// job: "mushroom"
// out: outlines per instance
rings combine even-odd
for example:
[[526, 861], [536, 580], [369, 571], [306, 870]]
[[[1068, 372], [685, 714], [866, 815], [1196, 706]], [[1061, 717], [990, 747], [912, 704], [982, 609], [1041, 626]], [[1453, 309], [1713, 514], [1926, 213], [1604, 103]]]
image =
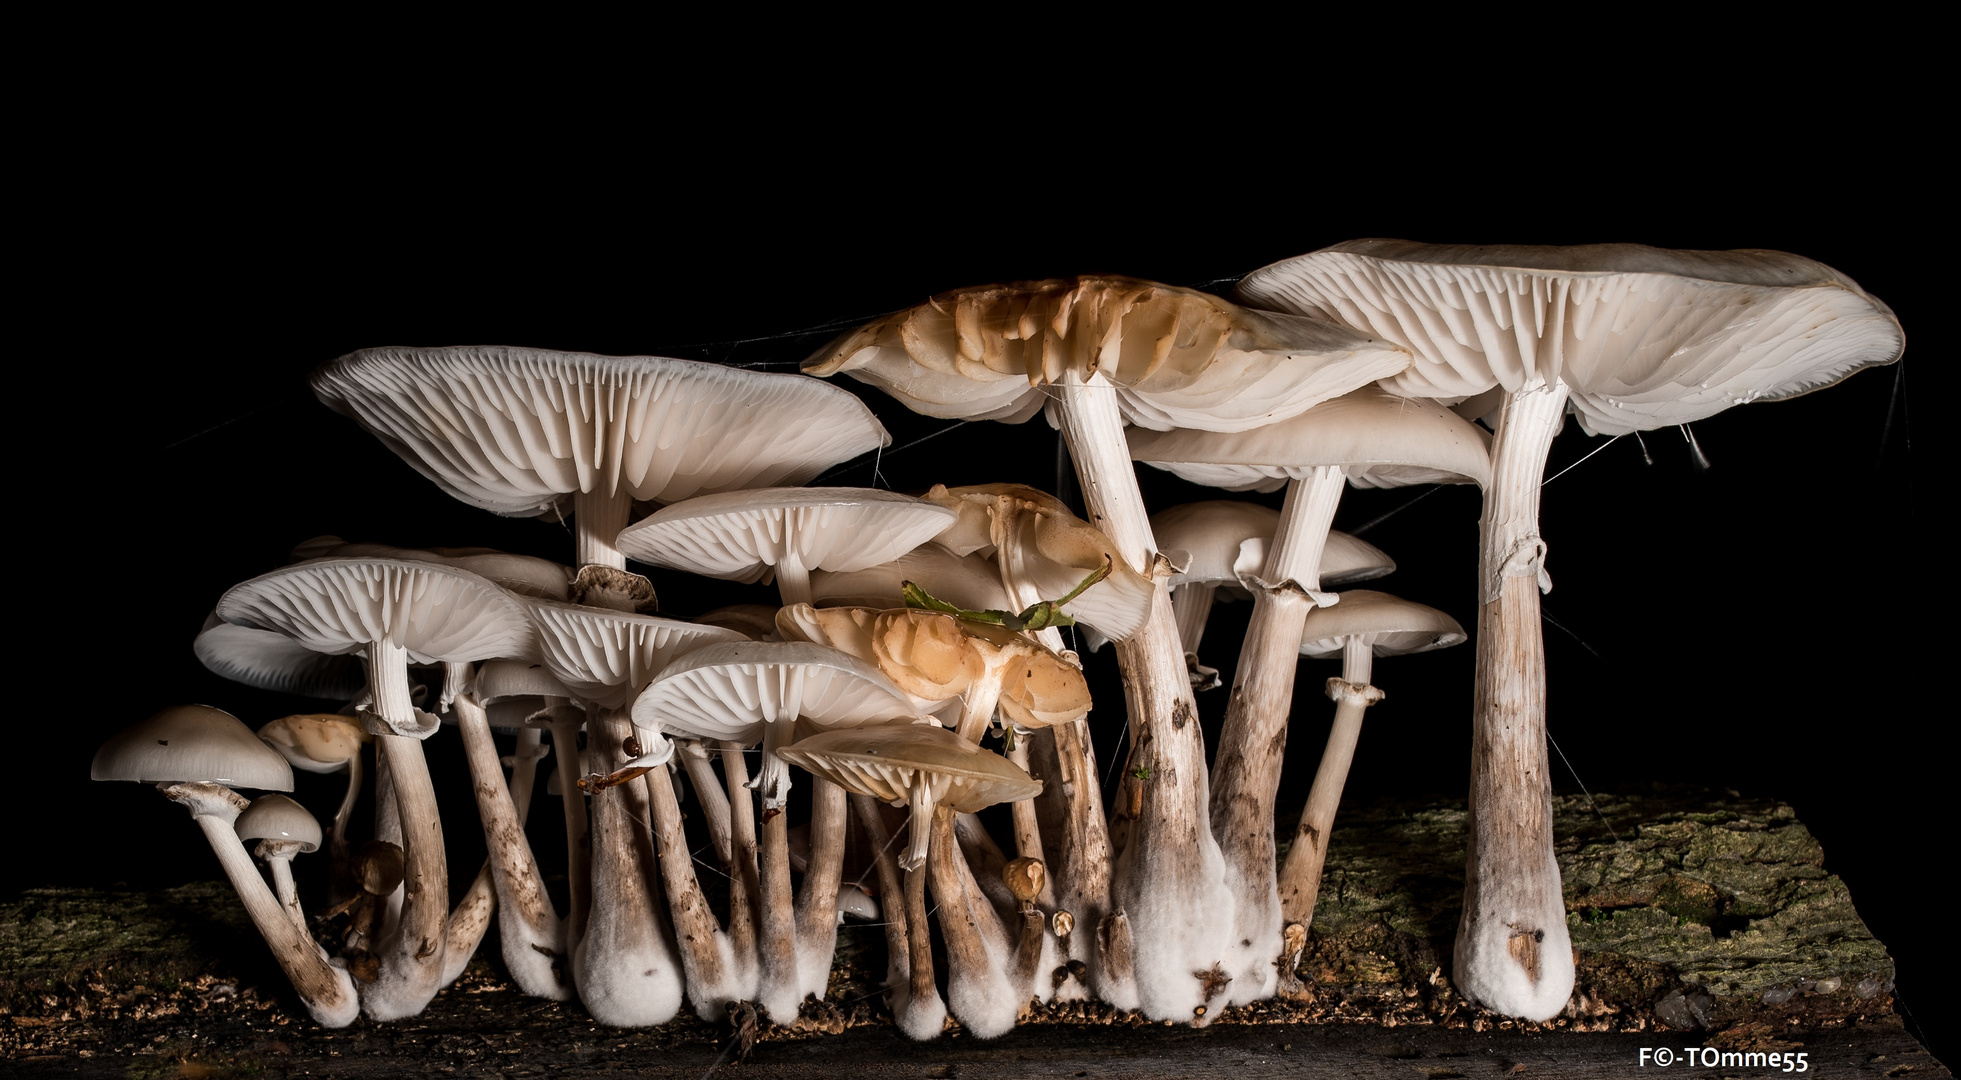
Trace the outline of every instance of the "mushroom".
[[[1210, 500], [1173, 506], [1150, 517], [1153, 533], [1167, 553], [1184, 550], [1183, 568], [1168, 580], [1174, 613], [1195, 691], [1219, 687], [1218, 671], [1198, 662], [1197, 654], [1214, 600], [1232, 601], [1250, 596], [1241, 579], [1258, 573], [1265, 564], [1265, 551], [1280, 523], [1279, 511], [1257, 503], [1223, 500]], [[1333, 588], [1386, 575], [1396, 569], [1393, 560], [1372, 545], [1346, 533], [1330, 529], [1321, 555], [1318, 576], [1322, 586]], [[1191, 473], [1179, 469], [1179, 474], [1198, 483]], [[1275, 489], [1285, 484], [1284, 478], [1271, 481]]]
[[[328, 846], [335, 890], [344, 889], [348, 855], [346, 826], [359, 796], [363, 780], [362, 747], [373, 740], [352, 718], [336, 714], [297, 714], [273, 720], [260, 728], [257, 735], [281, 753], [293, 768], [316, 773], [347, 772], [348, 778], [344, 795], [334, 817]], [[275, 637], [290, 643], [290, 638], [264, 631], [248, 630], [244, 632]]]
[[1389, 487], [1417, 483], [1489, 481], [1486, 433], [1434, 402], [1397, 397], [1371, 385], [1327, 401], [1288, 419], [1238, 432], [1178, 431], [1137, 433], [1131, 440], [1131, 456], [1182, 475], [1195, 463], [1210, 470], [1210, 478], [1246, 488], [1285, 479], [1288, 491], [1263, 564], [1244, 578], [1255, 599], [1214, 761], [1211, 826], [1224, 853], [1228, 885], [1240, 901], [1232, 920], [1232, 941], [1226, 966], [1228, 1004], [1270, 997], [1279, 978], [1272, 960], [1280, 952], [1284, 924], [1274, 876], [1274, 808], [1294, 687], [1301, 619], [1317, 606], [1333, 604], [1339, 595], [1322, 592], [1318, 573], [1335, 511], [1346, 485]]
[[[1359, 736], [1364, 710], [1385, 697], [1371, 682], [1373, 657], [1407, 655], [1461, 644], [1467, 638], [1458, 622], [1442, 611], [1369, 589], [1344, 592], [1340, 605], [1312, 610], [1304, 621], [1300, 653], [1305, 656], [1340, 656], [1343, 664], [1341, 677], [1327, 680], [1327, 694], [1338, 706], [1326, 745], [1279, 880], [1284, 942], [1305, 942], [1317, 896], [1331, 827]], [[1283, 947], [1279, 968], [1283, 985], [1291, 983], [1300, 949]]]
[[[930, 874], [949, 960], [948, 1008], [978, 1038], [994, 1037], [1012, 1027], [1024, 999], [1009, 980], [1009, 947], [998, 920], [973, 881], [953, 837], [954, 816], [1001, 802], [1030, 798], [1042, 785], [1006, 760], [941, 727], [922, 725], [887, 725], [818, 733], [781, 750], [789, 760], [851, 792], [909, 808], [909, 844], [899, 863], [914, 874], [930, 859]], [[923, 921], [909, 924], [908, 935], [918, 941], [927, 933]]]
[[[1125, 421], [1157, 429], [1181, 426], [1234, 429], [1278, 419], [1402, 369], [1410, 361], [1404, 351], [1319, 322], [1251, 312], [1199, 292], [1116, 277], [1086, 277], [957, 290], [848, 334], [807, 361], [804, 371], [822, 376], [845, 372], [881, 387], [916, 411], [943, 417], [1023, 420], [1044, 404], [1070, 447], [1092, 524], [1108, 536], [1128, 570], [1149, 576], [1157, 556], [1123, 434]], [[1184, 1020], [1202, 1014], [1217, 988], [1213, 980], [1195, 978], [1225, 957], [1230, 929], [1220, 915], [1236, 902], [1224, 883], [1222, 857], [1206, 823], [1209, 790], [1200, 727], [1168, 600], [1158, 579], [1156, 600], [1140, 631], [1117, 645], [1131, 724], [1131, 774], [1149, 776], [1130, 839], [1117, 858], [1111, 898], [1125, 925], [1153, 944], [1134, 953], [1136, 981], [1110, 976], [1099, 989], [1114, 1005], [1140, 1005], [1151, 1018]]]
[[289, 797], [278, 794], [267, 794], [254, 801], [233, 824], [240, 841], [261, 840], [254, 854], [268, 864], [273, 878], [275, 893], [289, 916], [302, 933], [310, 934], [291, 872], [291, 860], [294, 855], [316, 851], [322, 839], [322, 831], [312, 814]]
[[[744, 998], [754, 980], [745, 963], [738, 963], [707, 912], [684, 844], [674, 851], [680, 818], [664, 764], [671, 748], [662, 740], [655, 753], [628, 763], [632, 769], [647, 769], [648, 783], [585, 784], [592, 795], [592, 907], [582, 935], [572, 946], [572, 960], [580, 998], [598, 1020], [621, 1027], [666, 1023], [680, 1007], [684, 987], [692, 987], [703, 1018], [718, 1018], [725, 1001]], [[522, 605], [533, 626], [539, 656], [547, 670], [588, 708], [588, 759], [597, 771], [625, 779], [634, 773], [614, 770], [627, 757], [632, 725], [626, 707], [661, 670], [688, 653], [711, 644], [742, 640], [737, 632], [687, 622], [564, 603], [526, 599]], [[663, 875], [674, 915], [697, 922], [680, 926], [681, 957], [675, 957], [653, 887], [655, 873]], [[650, 843], [650, 828], [665, 842], [659, 858]]]
[[673, 663], [633, 701], [632, 716], [648, 765], [670, 753], [666, 731], [748, 745], [763, 741], [762, 772], [748, 785], [761, 790], [765, 811], [759, 870], [761, 928], [757, 1001], [777, 1023], [790, 1023], [806, 993], [823, 994], [834, 952], [837, 869], [843, 846], [843, 792], [821, 786], [813, 795], [812, 867], [823, 872], [806, 874], [802, 901], [792, 900], [786, 819], [781, 812], [791, 783], [781, 752], [795, 736], [795, 726], [845, 727], [892, 722], [930, 724], [903, 693], [872, 666], [836, 649], [800, 642], [711, 644]]
[[327, 406], [355, 419], [418, 471], [464, 503], [509, 516], [557, 516], [570, 495], [580, 564], [625, 569], [614, 539], [628, 521], [633, 501], [675, 501], [703, 494], [807, 481], [832, 465], [888, 443], [890, 438], [868, 409], [848, 393], [807, 378], [662, 357], [618, 357], [487, 346], [419, 349], [379, 348], [353, 352], [321, 367], [312, 375], [313, 390]]
[[774, 579], [786, 605], [811, 602], [809, 573], [816, 569], [852, 571], [883, 563], [931, 539], [954, 519], [949, 511], [912, 497], [875, 489], [833, 488], [767, 488], [704, 496], [664, 508], [619, 534], [620, 551], [643, 562], [746, 583]]
[[334, 966], [261, 878], [234, 827], [249, 803], [230, 788], [291, 791], [293, 774], [284, 759], [229, 713], [202, 705], [169, 708], [114, 736], [99, 749], [91, 765], [91, 779], [155, 783], [164, 796], [187, 807], [201, 829], [254, 924], [314, 1020], [329, 1029], [348, 1026], [359, 1012], [359, 1001], [347, 970]]
[[1785, 252], [1677, 252], [1624, 243], [1581, 247], [1431, 246], [1396, 239], [1348, 242], [1255, 271], [1241, 282], [1238, 293], [1250, 303], [1332, 321], [1397, 342], [1416, 355], [1411, 366], [1383, 384], [1399, 394], [1454, 402], [1502, 388], [1480, 535], [1480, 601], [1466, 897], [1456, 948], [1455, 983], [1473, 1000], [1500, 1013], [1543, 1021], [1563, 1009], [1571, 992], [1572, 966], [1558, 871], [1552, 846], [1539, 591], [1551, 588], [1538, 523], [1539, 488], [1550, 443], [1569, 407], [1589, 433], [1618, 433], [1697, 421], [1740, 403], [1800, 395], [1901, 355], [1904, 339], [1892, 312], [1832, 268]]
[[400, 809], [407, 873], [402, 915], [393, 942], [383, 942], [380, 978], [363, 993], [362, 1007], [371, 1018], [384, 1020], [417, 1014], [441, 987], [447, 938], [448, 878], [439, 816], [421, 742], [441, 726], [436, 717], [413, 707], [406, 665], [523, 655], [531, 648], [529, 627], [511, 594], [473, 574], [436, 563], [391, 559], [331, 558], [299, 563], [234, 586], [219, 601], [217, 613], [229, 622], [286, 634], [315, 651], [342, 654], [364, 652], [369, 670], [369, 699], [362, 718], [379, 745], [382, 769]]

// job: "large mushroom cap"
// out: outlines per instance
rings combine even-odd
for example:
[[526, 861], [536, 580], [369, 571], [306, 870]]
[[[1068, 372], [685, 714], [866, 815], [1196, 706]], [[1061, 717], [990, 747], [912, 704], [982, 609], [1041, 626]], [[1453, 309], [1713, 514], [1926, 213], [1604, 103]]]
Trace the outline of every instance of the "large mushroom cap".
[[1349, 242], [1262, 268], [1241, 281], [1238, 294], [1251, 304], [1333, 321], [1398, 343], [1417, 356], [1407, 371], [1383, 382], [1401, 395], [1459, 400], [1498, 385], [1512, 391], [1562, 380], [1572, 389], [1571, 406], [1589, 433], [1614, 434], [1696, 421], [1746, 401], [1792, 397], [1830, 384], [1864, 367], [1892, 363], [1903, 351], [1903, 333], [1891, 310], [1832, 268], [1799, 256], [1773, 251], [1672, 251], [1625, 243], [1570, 247], [1433, 245], [1379, 239]]
[[257, 799], [235, 820], [234, 827], [241, 841], [258, 840], [296, 841], [300, 853], [310, 853], [317, 850], [324, 836], [318, 822], [310, 812], [289, 797], [277, 794], [268, 794]]
[[367, 675], [358, 658], [317, 652], [281, 633], [227, 623], [213, 612], [193, 643], [193, 652], [204, 667], [218, 676], [256, 688], [333, 701], [347, 701], [362, 693]]
[[1126, 420], [1150, 428], [1193, 427], [1230, 430], [1287, 416], [1361, 384], [1393, 374], [1409, 362], [1402, 350], [1330, 324], [1245, 309], [1202, 292], [1123, 277], [1088, 276], [958, 289], [845, 335], [806, 362], [806, 372], [826, 376], [843, 371], [883, 389], [918, 413], [946, 418], [1026, 420], [1047, 400], [1042, 388], [1072, 370], [1085, 379], [1099, 372], [1116, 387]]
[[259, 790], [290, 791], [293, 787], [292, 771], [285, 758], [229, 713], [200, 704], [168, 708], [110, 738], [97, 752], [90, 767], [92, 780], [123, 780], [147, 783], [211, 783]]
[[570, 588], [576, 574], [571, 568], [545, 559], [479, 547], [414, 549], [374, 543], [352, 543], [330, 535], [315, 538], [296, 546], [292, 553], [295, 561], [334, 557], [371, 557], [433, 562], [468, 571], [521, 596], [564, 601], [570, 599]]
[[1340, 604], [1317, 608], [1306, 616], [1301, 654], [1313, 657], [1340, 656], [1345, 641], [1357, 640], [1370, 646], [1377, 656], [1403, 655], [1458, 645], [1468, 639], [1457, 620], [1439, 610], [1374, 590], [1352, 590], [1342, 593]]
[[804, 483], [832, 465], [888, 443], [889, 437], [870, 411], [851, 394], [809, 378], [658, 357], [615, 357], [489, 346], [481, 347], [365, 349], [326, 363], [312, 375], [313, 390], [330, 407], [354, 418], [419, 471], [460, 501], [501, 514], [523, 516], [550, 513], [562, 496], [580, 492], [628, 492], [636, 500], [669, 502], [702, 494], [760, 486]]
[[895, 559], [856, 571], [815, 571], [811, 579], [813, 602], [823, 606], [861, 606], [883, 609], [904, 605], [903, 584], [910, 580], [937, 598], [967, 610], [1006, 610], [1016, 606], [1006, 595], [995, 563], [980, 554], [959, 555], [937, 542], [927, 542]]
[[755, 742], [766, 723], [790, 723], [802, 718], [826, 725], [853, 726], [901, 716], [908, 722], [924, 719], [900, 690], [868, 663], [833, 648], [802, 642], [734, 642], [703, 646], [672, 664], [636, 698], [631, 709], [635, 725], [645, 730], [678, 732], [693, 737]]

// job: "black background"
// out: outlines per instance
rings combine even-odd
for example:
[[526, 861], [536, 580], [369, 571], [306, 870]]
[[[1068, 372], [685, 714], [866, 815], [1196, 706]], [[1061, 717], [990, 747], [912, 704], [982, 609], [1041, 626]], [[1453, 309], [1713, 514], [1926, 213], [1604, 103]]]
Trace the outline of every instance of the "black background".
[[[1700, 472], [1674, 429], [1623, 439], [1544, 489], [1543, 531], [1550, 545], [1550, 730], [1573, 768], [1553, 762], [1560, 791], [1689, 782], [1788, 801], [1819, 838], [1870, 925], [1898, 959], [1901, 999], [1938, 1034], [1949, 1006], [1945, 869], [1954, 848], [1947, 795], [1951, 707], [1937, 704], [1948, 571], [1928, 545], [1930, 515], [1948, 491], [1943, 407], [1925, 382], [1956, 344], [1922, 254], [1935, 216], [1910, 156], [1879, 169], [1801, 156], [1776, 132], [1693, 131], [1641, 160], [1589, 146], [1564, 149], [1553, 180], [1502, 154], [1506, 174], [1463, 186], [1464, 155], [1147, 144], [1148, 114], [1111, 140], [948, 139], [937, 127], [700, 133], [653, 124], [614, 131], [605, 151], [546, 116], [474, 117], [468, 134], [426, 115], [414, 140], [381, 142], [331, 106], [276, 126], [238, 120], [200, 98], [135, 98], [88, 137], [61, 135], [22, 233], [16, 317], [27, 328], [12, 401], [18, 610], [13, 659], [22, 827], [0, 869], [0, 888], [63, 884], [163, 885], [217, 875], [196, 831], [149, 790], [86, 780], [92, 748], [110, 733], [169, 704], [202, 700], [256, 724], [315, 704], [254, 692], [206, 674], [189, 642], [224, 588], [280, 564], [293, 543], [324, 533], [404, 545], [485, 545], [570, 560], [561, 526], [493, 517], [452, 501], [308, 392], [306, 373], [359, 346], [495, 343], [755, 364], [786, 371], [839, 328], [964, 284], [1105, 271], [1218, 290], [1264, 263], [1358, 236], [1468, 243], [1640, 242], [1669, 248], [1779, 248], [1832, 264], [1894, 307], [1908, 332], [1908, 360], [1803, 399], [1736, 408], [1693, 429], [1713, 468]], [[1463, 792], [1472, 648], [1378, 664], [1387, 700], [1370, 713], [1348, 797]], [[908, 446], [943, 429], [850, 382], [894, 433], [877, 481], [894, 489], [1007, 480], [1054, 486], [1056, 438], [1045, 424], [975, 424]], [[1402, 564], [1381, 586], [1473, 621], [1477, 495], [1457, 487], [1415, 503], [1366, 534]], [[1281, 812], [1303, 798], [1331, 706], [1313, 691], [1334, 665], [1304, 665]], [[459, 754], [443, 735], [432, 741], [458, 885], [480, 856]], [[669, 614], [770, 595], [653, 572]], [[1420, 492], [1350, 492], [1336, 526], [1355, 529]], [[1107, 763], [1122, 721], [1106, 652], [1095, 729]], [[1206, 658], [1228, 672], [1246, 605], [1220, 609]], [[1153, 508], [1211, 494], [1141, 469]], [[1554, 446], [1549, 475], [1603, 444], [1571, 427]], [[336, 797], [331, 782], [303, 776], [299, 795], [324, 812]], [[556, 810], [541, 799], [535, 831], [548, 846]], [[828, 482], [873, 484], [866, 464]], [[1200, 699], [1215, 726], [1224, 694]]]

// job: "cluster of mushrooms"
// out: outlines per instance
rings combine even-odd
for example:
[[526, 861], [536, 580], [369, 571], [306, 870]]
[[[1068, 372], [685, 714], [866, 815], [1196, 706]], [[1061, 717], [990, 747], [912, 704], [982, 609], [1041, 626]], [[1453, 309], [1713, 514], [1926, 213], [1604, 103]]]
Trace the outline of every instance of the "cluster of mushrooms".
[[[1900, 357], [1904, 340], [1892, 312], [1828, 266], [1774, 251], [1681, 252], [1639, 247], [1444, 247], [1370, 239], [1263, 267], [1238, 284], [1238, 301], [1139, 280], [1089, 276], [956, 290], [847, 334], [786, 375], [677, 360], [489, 348], [365, 349], [320, 367], [313, 388], [453, 497], [496, 514], [570, 519], [577, 538], [570, 565], [476, 548], [410, 550], [321, 538], [220, 598], [195, 650], [210, 669], [251, 685], [349, 703], [338, 712], [278, 719], [257, 731], [202, 705], [167, 710], [102, 747], [94, 776], [150, 782], [192, 812], [290, 981], [320, 1024], [414, 1016], [461, 970], [494, 920], [511, 980], [527, 995], [580, 1001], [607, 1025], [658, 1025], [688, 1003], [707, 1020], [746, 1006], [781, 1024], [826, 990], [841, 913], [870, 915], [885, 926], [891, 1014], [911, 1037], [935, 1038], [949, 1015], [980, 1037], [1007, 1031], [1031, 1001], [1090, 996], [1156, 1020], [1205, 1023], [1224, 1007], [1294, 992], [1335, 810], [1373, 686], [1373, 659], [1463, 642], [1466, 633], [1442, 612], [1352, 585], [1390, 572], [1389, 556], [1330, 527], [1343, 487], [1475, 482], [1483, 489], [1466, 894], [1452, 977], [1465, 996], [1497, 1013], [1543, 1021], [1565, 1008], [1575, 975], [1552, 840], [1539, 594], [1549, 587], [1537, 496], [1550, 443], [1569, 414], [1592, 435], [1685, 424], [1749, 401], [1794, 396]], [[924, 492], [797, 486], [889, 439], [857, 397], [814, 376], [852, 375], [929, 417], [1023, 422], [1041, 411], [1065, 436], [1089, 518], [1046, 493], [1010, 483]], [[1276, 863], [1276, 800], [1297, 661], [1339, 655], [1335, 723], [1284, 867]], [[490, 860], [453, 909], [444, 836], [421, 743], [452, 722], [464, 744]], [[1129, 746], [1117, 791], [1102, 791], [1082, 663], [1056, 629], [1074, 623], [1122, 669]], [[1197, 655], [1210, 604], [1222, 590], [1253, 600], [1228, 709], [1209, 769], [1193, 695], [1223, 682]], [[782, 602], [668, 619], [627, 561], [728, 580], [775, 582]], [[569, 911], [555, 911], [524, 827], [548, 733], [567, 830]], [[1281, 511], [1228, 500], [1149, 512], [1133, 462], [1232, 491], [1286, 491]], [[299, 905], [288, 860], [325, 842], [333, 857], [334, 956]], [[231, 789], [292, 790], [292, 768], [348, 772], [348, 795], [328, 830], [283, 795], [248, 802]], [[376, 838], [356, 846], [346, 831], [373, 744]], [[723, 906], [697, 880], [689, 822], [732, 884]], [[810, 784], [807, 838], [793, 853], [787, 795]], [[1013, 835], [994, 836], [975, 812], [1004, 802]], [[850, 880], [846, 849], [869, 865]], [[934, 972], [936, 926], [948, 970]]]

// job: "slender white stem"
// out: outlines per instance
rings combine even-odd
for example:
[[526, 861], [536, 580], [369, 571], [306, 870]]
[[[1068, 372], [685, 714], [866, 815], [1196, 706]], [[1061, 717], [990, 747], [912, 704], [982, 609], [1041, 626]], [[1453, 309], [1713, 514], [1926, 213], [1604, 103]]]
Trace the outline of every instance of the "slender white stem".
[[625, 558], [616, 545], [617, 536], [629, 523], [631, 508], [631, 494], [625, 490], [579, 492], [574, 495], [574, 524], [576, 532], [576, 558], [579, 565], [598, 564], [618, 570], [625, 570]]
[[[1217, 1011], [1209, 1007], [1223, 988], [1208, 974], [1227, 957], [1236, 898], [1225, 883], [1224, 861], [1208, 823], [1209, 788], [1202, 733], [1164, 578], [1157, 577], [1152, 609], [1140, 631], [1115, 647], [1124, 678], [1132, 748], [1125, 770], [1143, 786], [1140, 810], [1115, 866], [1112, 893], [1115, 908], [1125, 914], [1134, 938], [1150, 947], [1133, 951], [1138, 1006], [1152, 1019], [1191, 1020]], [[1090, 518], [1138, 573], [1151, 574], [1155, 545], [1124, 437], [1113, 385], [1097, 373], [1086, 382], [1072, 371], [1056, 384], [1062, 428], [1074, 461]], [[1105, 991], [1106, 1000], [1120, 1001], [1125, 996], [1120, 988]]]
[[296, 925], [260, 875], [234, 829], [237, 816], [248, 805], [243, 798], [218, 784], [159, 784], [159, 791], [190, 809], [247, 912], [313, 1019], [324, 1027], [341, 1028], [353, 1022], [359, 1011], [359, 1001], [351, 978], [345, 969], [332, 965], [314, 940]]
[[[584, 936], [573, 956], [575, 985], [589, 1013], [601, 1023], [616, 1026], [648, 1026], [664, 1023], [678, 1013], [683, 997], [682, 972], [667, 935], [667, 921], [659, 908], [655, 882], [656, 862], [645, 785], [627, 783], [603, 789], [591, 796], [592, 905]], [[624, 711], [598, 708], [589, 721], [587, 763], [593, 772], [610, 773], [624, 758], [624, 741], [633, 729]]]
[[813, 778], [812, 815], [809, 825], [810, 850], [796, 908], [797, 943], [800, 991], [824, 1000], [836, 950], [838, 889], [842, 883], [843, 859], [849, 814], [848, 799], [844, 789], [822, 778]]
[[578, 733], [585, 723], [586, 713], [566, 699], [547, 699], [549, 724], [554, 748], [556, 773], [560, 784], [567, 845], [567, 882], [570, 902], [567, 917], [563, 920], [560, 950], [563, 955], [571, 955], [583, 937], [591, 906], [591, 840], [586, 798], [579, 786], [581, 754], [578, 744]]
[[644, 774], [661, 872], [685, 976], [688, 997], [702, 1020], [717, 1023], [725, 1014], [729, 1002], [749, 999], [755, 988], [741, 981], [730, 944], [700, 888], [667, 765], [662, 765]]
[[1546, 459], [1568, 394], [1565, 385], [1557, 384], [1512, 392], [1503, 403], [1492, 449], [1493, 473], [1481, 521], [1479, 616], [1465, 903], [1455, 949], [1455, 980], [1462, 993], [1493, 1011], [1533, 1020], [1547, 1020], [1564, 1008], [1573, 986], [1574, 968], [1553, 841], [1549, 768], [1546, 749], [1545, 663], [1539, 593], [1551, 583], [1544, 570], [1545, 545], [1538, 532], [1539, 489]]
[[1245, 1003], [1273, 996], [1279, 978], [1273, 959], [1281, 953], [1283, 926], [1281, 894], [1276, 890], [1274, 815], [1305, 618], [1317, 603], [1333, 599], [1319, 592], [1318, 568], [1345, 483], [1345, 473], [1337, 468], [1317, 468], [1301, 479], [1290, 481], [1277, 528], [1254, 592], [1254, 600], [1213, 768], [1217, 779], [1210, 806], [1212, 828], [1224, 855], [1227, 885], [1238, 900], [1229, 940], [1226, 973], [1233, 980], [1226, 987], [1227, 1003]]
[[677, 753], [686, 771], [698, 805], [701, 810], [719, 862], [725, 867], [732, 861], [730, 813], [730, 802], [722, 784], [715, 775], [706, 748], [696, 739], [678, 744]]
[[1372, 672], [1372, 652], [1368, 643], [1352, 638], [1345, 642], [1343, 677], [1329, 681], [1328, 693], [1338, 704], [1326, 745], [1279, 881], [1283, 920], [1310, 930], [1328, 845], [1329, 835], [1358, 741], [1366, 708], [1384, 695], [1369, 683]]
[[[561, 951], [564, 930], [549, 901], [542, 878], [505, 777], [485, 711], [470, 693], [456, 696], [453, 707], [472, 780], [499, 906], [498, 923], [506, 967], [521, 993], [559, 1001], [571, 998], [573, 989], [564, 981]], [[531, 770], [530, 763], [519, 758], [514, 775]]]

